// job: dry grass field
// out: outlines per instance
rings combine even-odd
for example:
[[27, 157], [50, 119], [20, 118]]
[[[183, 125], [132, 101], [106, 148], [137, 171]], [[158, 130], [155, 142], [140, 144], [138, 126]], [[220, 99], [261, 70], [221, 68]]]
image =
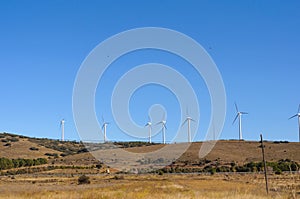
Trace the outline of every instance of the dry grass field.
[[169, 174], [161, 175], [144, 174], [142, 175], [90, 175], [91, 184], [78, 185], [78, 176], [57, 176], [29, 175], [15, 176], [13, 180], [11, 177], [1, 177], [0, 186], [1, 198], [31, 198], [35, 199], [40, 198], [77, 198], [110, 198], [114, 199], [125, 198], [147, 198], [151, 199], [166, 198], [223, 198], [293, 198], [299, 197], [300, 187], [300, 179], [299, 175], [292, 175], [270, 176], [270, 191], [269, 195], [265, 194], [264, 179], [262, 174], [217, 174], [215, 175], [191, 174], [184, 175], [180, 174], [173, 175]]

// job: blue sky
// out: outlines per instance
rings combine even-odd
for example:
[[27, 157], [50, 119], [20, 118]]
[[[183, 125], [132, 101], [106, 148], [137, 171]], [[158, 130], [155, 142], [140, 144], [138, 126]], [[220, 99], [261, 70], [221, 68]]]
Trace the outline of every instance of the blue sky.
[[[258, 140], [261, 131], [266, 139], [298, 141], [297, 119], [287, 120], [296, 113], [300, 99], [299, 85], [300, 63], [299, 55], [300, 51], [300, 3], [296, 1], [283, 2], [278, 0], [270, 1], [201, 1], [154, 1], [53, 1], [0, 1], [0, 8], [0, 131], [9, 132], [37, 137], [60, 138], [59, 119], [66, 118], [66, 139], [74, 140], [79, 139], [73, 119], [72, 108], [72, 95], [74, 82], [81, 64], [87, 55], [101, 42], [113, 35], [132, 28], [149, 27], [160, 27], [172, 29], [190, 36], [205, 48], [216, 64], [223, 78], [227, 97], [227, 117], [220, 139], [233, 139], [238, 137], [238, 125], [231, 125], [235, 115], [234, 102], [236, 101], [241, 111], [250, 112], [243, 119], [243, 137], [248, 140]], [[149, 50], [129, 54], [116, 61], [108, 70], [99, 85], [96, 95], [96, 111], [98, 118], [104, 117], [109, 123], [108, 132], [113, 140], [122, 140], [135, 139], [122, 135], [114, 122], [110, 109], [110, 92], [118, 78], [125, 72], [136, 65], [154, 62], [166, 64], [180, 71], [195, 86], [200, 103], [201, 117], [200, 125], [195, 140], [202, 140], [209, 124], [210, 114], [210, 98], [204, 82], [185, 61], [167, 53]], [[168, 112], [168, 121], [167, 140], [171, 140], [172, 134], [180, 125], [178, 102], [168, 90], [150, 85], [135, 93], [130, 103], [130, 112], [136, 123], [142, 126], [147, 120], [147, 111], [151, 104], [162, 103]], [[153, 141], [161, 141], [161, 136], [157, 135]]]

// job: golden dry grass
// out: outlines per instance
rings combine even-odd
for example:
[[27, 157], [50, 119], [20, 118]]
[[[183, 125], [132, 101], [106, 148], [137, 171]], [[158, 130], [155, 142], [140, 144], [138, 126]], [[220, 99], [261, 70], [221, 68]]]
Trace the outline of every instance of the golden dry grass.
[[6, 198], [13, 199], [18, 198], [33, 199], [40, 198], [44, 199], [83, 198], [107, 198], [111, 199], [128, 198], [164, 199], [179, 198], [197, 198], [201, 199], [208, 198], [243, 198], [247, 199], [258, 198], [296, 198], [297, 191], [299, 191], [299, 187], [295, 187], [291, 190], [285, 189], [280, 184], [284, 182], [286, 186], [295, 183], [299, 185], [300, 178], [297, 174], [292, 176], [287, 175], [277, 176], [271, 176], [270, 183], [271, 190], [268, 197], [265, 193], [263, 175], [259, 174], [237, 175], [229, 175], [220, 174], [212, 176], [195, 174], [183, 175], [165, 175], [161, 176], [148, 174], [146, 175], [125, 175], [116, 179], [110, 175], [96, 175], [90, 176], [91, 180], [91, 184], [85, 185], [77, 185], [77, 177], [53, 177], [49, 176], [45, 177], [33, 176], [18, 176], [14, 179], [7, 177], [1, 177], [0, 189], [1, 193], [0, 198]]
[[[0, 157], [13, 158], [17, 159], [18, 158], [26, 158], [30, 159], [41, 158], [46, 158], [48, 157], [44, 154], [47, 153], [54, 153], [61, 154], [61, 152], [51, 149], [41, 146], [40, 146], [35, 143], [31, 142], [26, 138], [20, 138], [18, 142], [11, 142], [11, 146], [4, 146], [5, 143], [1, 142], [0, 143]], [[40, 150], [36, 151], [30, 150], [30, 147], [35, 147], [39, 149]]]

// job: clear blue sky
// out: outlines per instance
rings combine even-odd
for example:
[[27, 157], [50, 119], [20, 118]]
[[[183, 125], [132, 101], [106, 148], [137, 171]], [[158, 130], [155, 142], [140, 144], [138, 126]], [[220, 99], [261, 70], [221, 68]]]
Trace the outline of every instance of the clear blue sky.
[[[265, 139], [298, 141], [298, 128], [296, 119], [288, 120], [289, 117], [296, 113], [300, 99], [299, 85], [300, 65], [300, 1], [294, 1], [216, 1], [174, 1], [168, 0], [134, 1], [20, 1], [7, 0], [0, 3], [0, 132], [9, 132], [37, 137], [60, 138], [59, 119], [66, 118], [66, 139], [79, 140], [72, 115], [72, 94], [74, 81], [81, 64], [90, 51], [102, 41], [115, 34], [129, 29], [149, 26], [169, 28], [183, 33], [193, 38], [206, 49], [217, 65], [223, 78], [227, 96], [227, 111], [226, 122], [220, 139], [229, 139], [238, 138], [238, 125], [231, 125], [235, 115], [234, 102], [236, 101], [241, 111], [250, 112], [243, 119], [243, 135], [246, 140], [259, 140], [259, 132], [263, 132]], [[121, 136], [114, 122], [109, 107], [110, 103], [109, 94], [114, 84], [120, 75], [136, 65], [152, 62], [164, 63], [177, 68], [183, 61], [166, 53], [149, 50], [135, 53], [121, 58], [115, 65], [125, 65], [122, 69], [112, 66], [107, 72], [103, 80], [105, 86], [98, 89], [96, 96], [96, 111], [99, 119], [102, 115], [111, 123], [107, 128], [112, 140], [122, 140], [131, 138]], [[168, 111], [168, 141], [172, 133], [181, 123], [178, 113], [177, 102], [173, 95], [167, 90], [149, 85], [143, 92], [139, 91], [134, 94], [131, 105], [131, 114], [136, 123], [143, 125], [147, 120], [147, 110], [152, 103], [162, 103]], [[194, 85], [198, 85], [197, 95], [200, 101], [201, 117], [200, 126], [195, 139], [202, 140], [209, 124], [210, 114], [209, 95], [201, 77], [193, 74], [191, 68], [181, 71]], [[153, 141], [161, 141], [161, 136], [156, 136]]]

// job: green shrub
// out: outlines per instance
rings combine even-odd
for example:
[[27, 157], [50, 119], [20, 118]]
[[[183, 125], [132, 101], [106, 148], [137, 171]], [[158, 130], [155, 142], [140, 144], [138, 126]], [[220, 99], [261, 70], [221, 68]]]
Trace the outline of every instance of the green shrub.
[[215, 168], [211, 168], [209, 172], [210, 172], [211, 175], [214, 175], [216, 173], [216, 169]]
[[33, 166], [38, 165], [47, 164], [47, 159], [43, 158], [33, 159], [20, 159], [22, 158], [16, 159], [0, 158], [0, 170], [4, 170], [7, 169], [23, 167], [28, 166]]
[[281, 170], [277, 168], [275, 171], [275, 174], [278, 175], [282, 174], [282, 171]]

